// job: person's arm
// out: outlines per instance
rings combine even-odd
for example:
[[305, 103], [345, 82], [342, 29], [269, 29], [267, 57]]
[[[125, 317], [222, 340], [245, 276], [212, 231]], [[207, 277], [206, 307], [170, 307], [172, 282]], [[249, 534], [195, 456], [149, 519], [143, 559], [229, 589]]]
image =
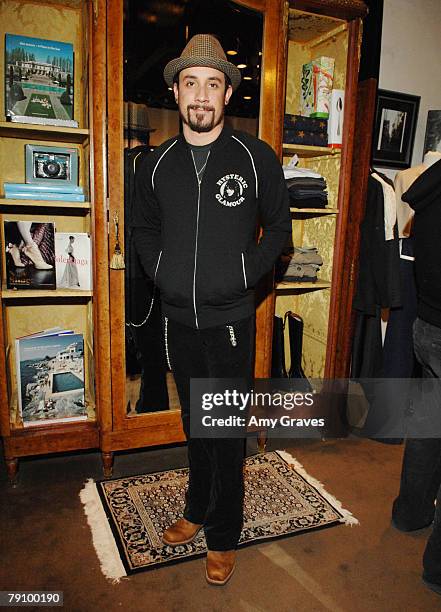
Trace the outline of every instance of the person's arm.
[[267, 144], [263, 150], [263, 154], [257, 167], [258, 181], [258, 197], [260, 221], [263, 231], [260, 241], [248, 248], [245, 254], [245, 266], [248, 286], [253, 287], [261, 277], [270, 271], [287, 242], [288, 237], [292, 230], [291, 217], [289, 203], [289, 196], [280, 162], [271, 148]]
[[132, 235], [135, 247], [142, 265], [148, 277], [153, 280], [155, 279], [155, 274], [160, 252], [161, 226], [161, 221], [159, 204], [153, 190], [151, 179], [151, 164], [148, 156], [145, 156], [136, 166], [134, 199], [132, 227]]

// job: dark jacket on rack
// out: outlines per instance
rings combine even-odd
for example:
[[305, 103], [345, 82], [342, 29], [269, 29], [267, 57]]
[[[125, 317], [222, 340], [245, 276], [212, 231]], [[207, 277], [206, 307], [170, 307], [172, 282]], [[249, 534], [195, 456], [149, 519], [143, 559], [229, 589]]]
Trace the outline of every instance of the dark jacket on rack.
[[416, 279], [418, 296], [418, 317], [435, 326], [441, 327], [441, 160], [431, 166], [420, 175], [402, 196], [402, 200], [408, 203], [415, 210], [413, 229]]
[[131, 149], [126, 148], [124, 152], [124, 198], [125, 204], [124, 208], [125, 252], [125, 307], [126, 323], [133, 323], [137, 324], [145, 318], [148, 312], [153, 292], [153, 283], [147, 279], [134, 244], [131, 225], [135, 214], [135, 176], [140, 166], [142, 159], [150, 154], [150, 147], [143, 145]]
[[125, 187], [124, 192], [125, 264], [125, 321], [126, 343], [126, 373], [132, 375], [141, 372], [141, 385], [135, 408], [137, 413], [167, 410], [169, 406], [168, 391], [166, 381], [167, 364], [164, 348], [164, 335], [161, 320], [161, 312], [158, 292], [155, 288], [153, 282], [146, 277], [134, 244], [131, 224], [135, 214], [135, 177], [143, 159], [150, 155], [150, 146], [143, 145], [130, 149], [125, 149], [124, 155]]
[[[385, 241], [384, 214], [384, 199], [382, 185], [374, 178], [369, 175], [368, 184], [367, 199], [365, 213], [361, 226], [358, 284], [353, 306], [357, 310], [369, 315], [375, 316], [379, 308], [397, 307], [401, 304], [399, 264], [399, 250], [397, 229], [395, 227], [393, 240]], [[385, 175], [380, 175], [385, 180], [389, 182]]]
[[[137, 172], [135, 218], [133, 222], [133, 235], [144, 269], [160, 288], [164, 315], [180, 323], [201, 329], [242, 319], [255, 313], [254, 287], [259, 279], [270, 270], [281, 251], [291, 230], [291, 221], [288, 196], [280, 163], [271, 148], [263, 142], [249, 135], [225, 127], [211, 147], [203, 178], [199, 184], [189, 147], [182, 135], [169, 139], [143, 160]], [[258, 221], [263, 226], [263, 235], [259, 243], [255, 242]]]

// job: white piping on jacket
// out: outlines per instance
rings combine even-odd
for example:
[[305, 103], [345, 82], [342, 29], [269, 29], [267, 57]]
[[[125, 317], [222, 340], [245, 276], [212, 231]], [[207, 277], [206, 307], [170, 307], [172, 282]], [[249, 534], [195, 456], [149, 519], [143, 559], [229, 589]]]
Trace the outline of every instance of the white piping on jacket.
[[155, 283], [156, 279], [157, 272], [162, 254], [162, 249], [159, 255], [158, 260], [155, 271], [153, 284], [154, 284], [152, 296], [149, 309], [147, 314], [145, 318], [142, 322], [137, 324], [132, 322], [126, 323], [127, 326], [131, 326], [137, 328], [141, 327], [146, 323], [149, 318], [152, 311], [155, 299], [156, 285]]
[[[131, 320], [128, 324], [126, 321], [125, 325], [128, 327], [140, 328], [147, 322], [151, 314], [153, 308], [155, 297], [155, 286], [154, 286], [149, 308], [146, 316], [142, 322], [138, 323], [133, 323]], [[133, 158], [133, 172], [134, 178], [136, 175], [136, 162], [138, 158], [142, 154], [142, 150]], [[156, 278], [156, 274], [158, 267], [160, 258], [162, 254], [161, 250], [159, 257], [155, 272], [155, 280]]]
[[242, 265], [244, 279], [245, 289], [248, 289], [248, 286], [246, 272], [245, 266], [244, 255], [245, 254], [241, 253]]
[[177, 138], [164, 152], [160, 157], [155, 166], [152, 173], [152, 188], [154, 191], [154, 177], [158, 166], [162, 159], [171, 148], [176, 144], [177, 140]]
[[256, 193], [256, 198], [258, 198], [258, 179], [253, 157], [250, 151], [246, 145], [239, 139], [235, 136], [233, 134], [232, 138], [236, 140], [238, 142], [244, 147], [248, 154], [251, 160], [252, 165], [255, 177]]

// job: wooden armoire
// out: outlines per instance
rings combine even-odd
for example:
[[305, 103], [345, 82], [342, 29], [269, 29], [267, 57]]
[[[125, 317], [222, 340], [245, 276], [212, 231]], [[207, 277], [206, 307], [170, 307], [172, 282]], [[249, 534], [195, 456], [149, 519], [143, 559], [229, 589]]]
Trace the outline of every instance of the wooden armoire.
[[[20, 151], [25, 140], [80, 143], [83, 163], [80, 179], [89, 193], [88, 204], [80, 213], [60, 204], [56, 210], [49, 210], [40, 203], [24, 212], [49, 220], [55, 214], [64, 228], [81, 227], [92, 235], [94, 267], [94, 288], [89, 297], [58, 293], [39, 295], [9, 295], [3, 282], [1, 296], [2, 314], [0, 364], [0, 425], [10, 477], [15, 477], [18, 457], [87, 448], [101, 448], [106, 476], [111, 474], [113, 455], [116, 451], [183, 442], [179, 408], [138, 414], [127, 408], [130, 382], [126, 374], [126, 331], [124, 270], [109, 267], [116, 243], [116, 219], [119, 224], [119, 242], [124, 252], [124, 40], [123, 36], [124, 0], [44, 0], [40, 3], [12, 0], [2, 4], [4, 32], [26, 34], [27, 26], [20, 12], [25, 4], [35, 13], [32, 35], [50, 39], [59, 36], [75, 42], [77, 54], [78, 106], [80, 129], [36, 129], [0, 121], [0, 167], [5, 180], [24, 179], [10, 163], [10, 150]], [[347, 354], [340, 351], [351, 321], [346, 301], [353, 284], [353, 266], [345, 263], [356, 109], [357, 82], [363, 18], [367, 11], [363, 0], [236, 0], [237, 5], [263, 15], [263, 28], [260, 97], [259, 137], [270, 144], [283, 161], [297, 153], [300, 165], [319, 171], [327, 179], [329, 196], [328, 209], [292, 209], [293, 244], [315, 244], [325, 260], [317, 283], [279, 283], [276, 287], [270, 275], [259, 285], [255, 371], [257, 378], [270, 376], [273, 314], [293, 310], [304, 319], [304, 370], [308, 376], [334, 378], [347, 374]], [[89, 358], [87, 390], [90, 408], [88, 421], [24, 428], [14, 404], [16, 393], [14, 342], [17, 335], [34, 331], [34, 312], [46, 311], [53, 321], [82, 328], [87, 337]], [[283, 115], [300, 113], [300, 77], [303, 64], [322, 55], [335, 57], [334, 87], [345, 90], [343, 141], [341, 149], [283, 144]], [[24, 213], [19, 202], [0, 201], [1, 216]], [[56, 17], [65, 14], [69, 17], [56, 32]]]

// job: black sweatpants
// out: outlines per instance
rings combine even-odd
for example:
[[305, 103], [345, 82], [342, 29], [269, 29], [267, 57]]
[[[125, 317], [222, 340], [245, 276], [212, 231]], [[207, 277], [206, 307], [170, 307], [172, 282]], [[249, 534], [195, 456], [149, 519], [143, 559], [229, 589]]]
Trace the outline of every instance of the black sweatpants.
[[242, 378], [252, 383], [254, 366], [255, 320], [254, 315], [243, 320], [201, 330], [194, 329], [170, 320], [167, 323], [167, 344], [170, 363], [174, 376], [181, 404], [183, 428], [188, 441], [189, 479], [184, 517], [191, 522], [204, 525], [208, 550], [224, 551], [236, 548], [243, 524], [243, 501], [244, 493], [243, 466], [245, 439], [200, 439], [190, 437], [190, 378]]

